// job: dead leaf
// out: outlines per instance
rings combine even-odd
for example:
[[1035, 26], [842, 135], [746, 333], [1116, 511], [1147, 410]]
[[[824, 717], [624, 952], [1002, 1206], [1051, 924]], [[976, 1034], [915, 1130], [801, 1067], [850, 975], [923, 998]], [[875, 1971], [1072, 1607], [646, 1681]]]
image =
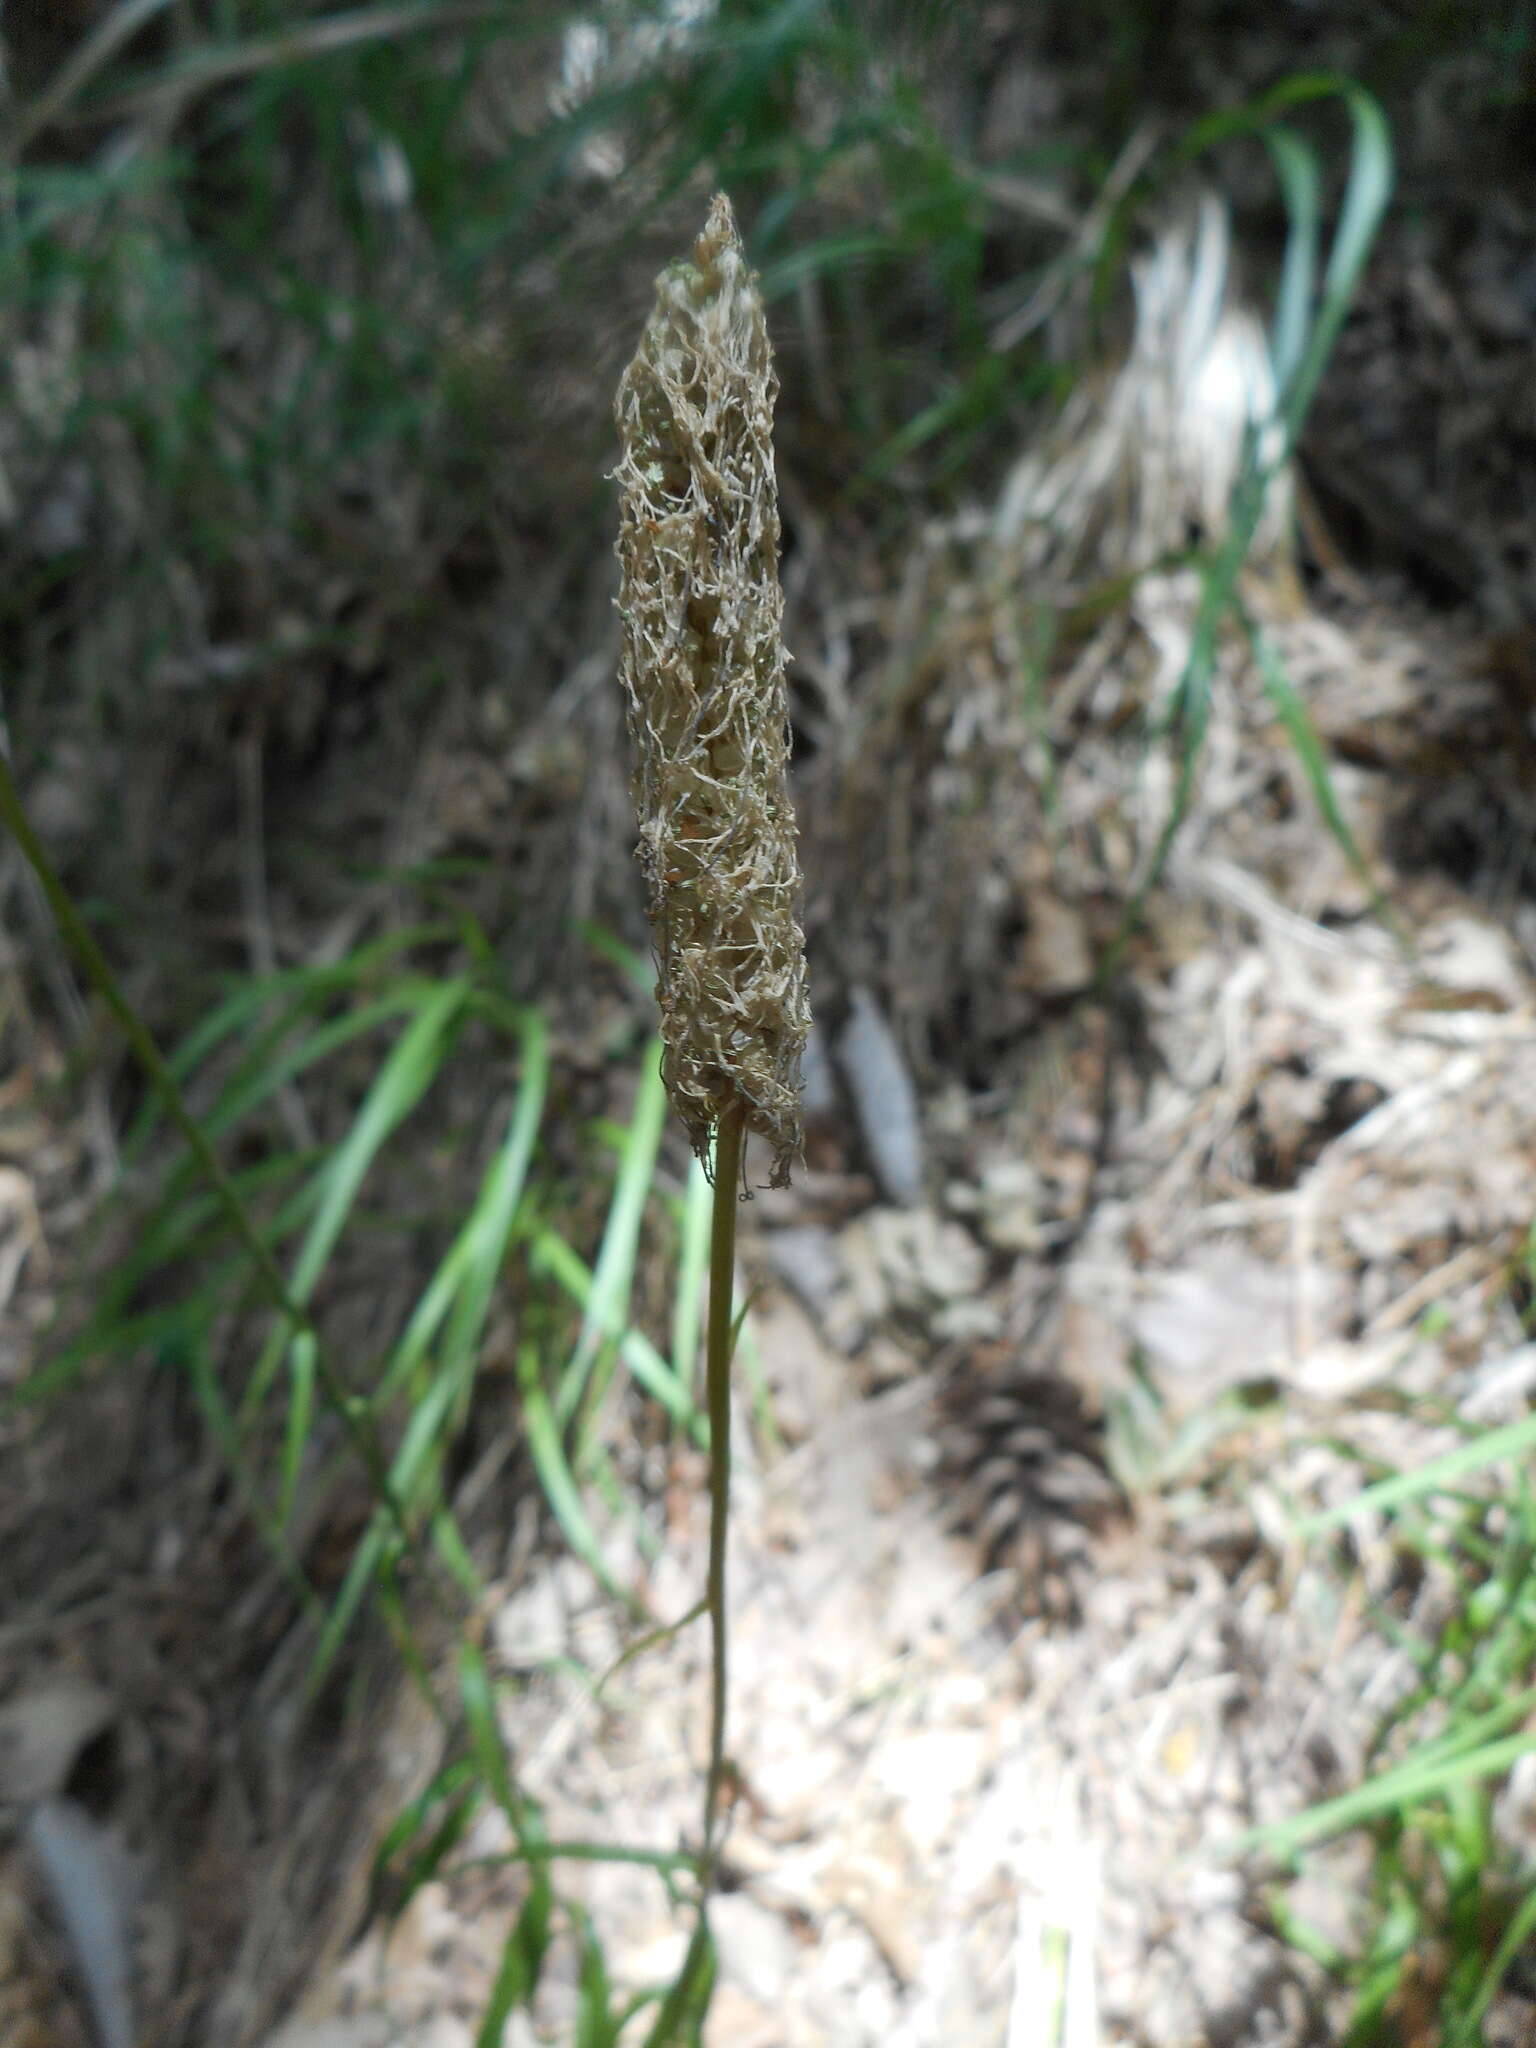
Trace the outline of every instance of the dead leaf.
[[65, 1675], [43, 1681], [0, 1706], [0, 1801], [23, 1803], [49, 1798], [61, 1792], [82, 1749], [112, 1723], [118, 1707], [110, 1694], [83, 1678]]

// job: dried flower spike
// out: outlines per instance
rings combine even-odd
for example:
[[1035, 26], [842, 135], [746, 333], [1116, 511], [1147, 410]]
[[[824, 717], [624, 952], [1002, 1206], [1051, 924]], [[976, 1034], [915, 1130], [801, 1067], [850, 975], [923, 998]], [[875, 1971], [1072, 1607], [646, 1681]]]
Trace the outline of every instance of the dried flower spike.
[[745, 259], [728, 199], [719, 195], [690, 258], [672, 265], [658, 278], [656, 306], [618, 391], [622, 668], [636, 761], [633, 786], [659, 973], [664, 1079], [673, 1105], [701, 1158], [720, 1119], [735, 1114], [774, 1147], [773, 1184], [783, 1185], [801, 1140], [799, 1067], [809, 1022], [795, 825], [787, 784], [789, 741], [778, 558], [779, 526], [771, 433], [777, 387], [760, 294]]

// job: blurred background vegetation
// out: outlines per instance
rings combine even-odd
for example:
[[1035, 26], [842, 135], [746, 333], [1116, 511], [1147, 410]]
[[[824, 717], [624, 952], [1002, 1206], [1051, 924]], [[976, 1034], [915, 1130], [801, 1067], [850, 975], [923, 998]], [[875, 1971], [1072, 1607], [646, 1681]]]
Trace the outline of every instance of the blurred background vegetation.
[[[1381, 106], [1399, 158], [1390, 247], [1433, 248], [1536, 162], [1536, 28], [1524, 0], [1271, 5], [807, 0], [429, 0], [307, 7], [296, 0], [9, 0], [0, 185], [0, 681], [11, 770], [53, 881], [7, 859], [8, 1060], [38, 1078], [60, 1127], [86, 1107], [46, 1191], [69, 1251], [46, 1344], [22, 1331], [5, 1366], [31, 1405], [8, 1413], [19, 1481], [1, 1578], [25, 1607], [99, 1550], [121, 1571], [146, 1565], [135, 1503], [197, 1474], [189, 1566], [211, 1589], [258, 1555], [277, 1564], [238, 1653], [189, 1628], [176, 1651], [233, 1726], [241, 1698], [337, 1697], [336, 1657], [371, 1599], [387, 1628], [344, 1661], [354, 1705], [399, 1657], [451, 1738], [444, 1767], [379, 1857], [396, 1903], [443, 1864], [479, 1799], [498, 1800], [535, 1876], [483, 2039], [538, 1979], [555, 1905], [532, 1817], [508, 1775], [480, 1652], [461, 1624], [485, 1593], [485, 1528], [514, 1525], [532, 1477], [567, 1543], [606, 1573], [586, 1502], [625, 1493], [602, 1427], [623, 1384], [643, 1388], [642, 1447], [703, 1437], [693, 1395], [704, 1205], [655, 1087], [614, 666], [610, 397], [662, 263], [688, 244], [713, 189], [729, 189], [766, 291], [783, 387], [779, 427], [790, 631], [836, 599], [846, 659], [837, 686], [860, 698], [884, 607], [931, 522], [994, 499], [1012, 465], [1126, 341], [1128, 260], [1144, 224], [1198, 158], [1226, 195], [1266, 304], [1298, 234], [1297, 200], [1243, 135], [1267, 93], [1294, 99], [1332, 221], [1363, 143], [1321, 87], [1344, 74]], [[1529, 622], [1531, 567], [1395, 521], [1391, 557], [1501, 631]], [[855, 919], [901, 881], [843, 826], [808, 829], [814, 943], [839, 929], [866, 966], [892, 958]], [[1316, 495], [1365, 548], [1382, 533], [1327, 451], [1370, 429], [1368, 377], [1319, 396]], [[941, 1014], [905, 1005], [923, 1080], [988, 1070], [958, 995]], [[228, 1176], [219, 1188], [169, 1125], [112, 1005], [167, 1048], [188, 1115]], [[620, 2038], [595, 1937], [577, 1923], [586, 2042]], [[159, 2039], [197, 2040], [238, 1929], [212, 1915], [200, 2005]], [[830, 685], [824, 672], [797, 685], [801, 761], [815, 763]], [[61, 903], [95, 932], [106, 973], [82, 973], [58, 934]], [[260, 2011], [278, 2007], [302, 1968], [263, 1955]], [[1393, 346], [1368, 309], [1344, 331], [1356, 363]], [[131, 1461], [101, 1451], [124, 1438], [111, 1364], [134, 1386]], [[1529, 256], [1508, 291], [1528, 347], [1536, 316]], [[509, 1441], [485, 1384], [517, 1390], [520, 1424]], [[193, 1772], [184, 1793], [189, 1838], [209, 1791]], [[298, 1776], [312, 1790], [332, 1769], [321, 1746]]]

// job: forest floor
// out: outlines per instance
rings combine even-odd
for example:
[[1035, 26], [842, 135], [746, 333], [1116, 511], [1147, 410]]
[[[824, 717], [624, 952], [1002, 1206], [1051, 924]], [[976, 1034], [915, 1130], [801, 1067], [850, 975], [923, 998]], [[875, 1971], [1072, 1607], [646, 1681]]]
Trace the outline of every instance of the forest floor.
[[[1528, 1418], [1536, 1395], [1536, 610], [1512, 451], [1530, 444], [1525, 221], [1507, 194], [1465, 236], [1448, 206], [1433, 244], [1389, 243], [1322, 393], [1301, 491], [1302, 550], [1257, 560], [1214, 658], [1189, 809], [1158, 887], [1139, 894], [1179, 780], [1166, 733], [1202, 613], [1198, 570], [1164, 566], [1024, 660], [1019, 605], [1049, 596], [995, 501], [885, 541], [818, 517], [783, 461], [818, 1056], [805, 1170], [742, 1211], [741, 1271], [750, 1293], [732, 1529], [732, 1806], [715, 1924], [722, 1974], [706, 2037], [720, 2048], [1323, 2047], [1342, 2038], [1352, 1995], [1321, 1957], [1360, 1955], [1386, 1916], [1377, 1838], [1340, 1822], [1299, 1860], [1253, 1838], [1417, 1755], [1449, 1725], [1448, 1697], [1498, 1639], [1492, 1593], [1529, 1505], [1506, 1467], [1467, 1465], [1390, 1515], [1360, 1492]], [[316, 1713], [299, 1704], [309, 1641], [191, 1394], [159, 1357], [103, 1377], [5, 1442], [14, 1475], [0, 1525], [0, 2027], [8, 2048], [87, 2048], [77, 1943], [39, 1903], [37, 1807], [66, 1786], [92, 1830], [70, 1869], [127, 1937], [141, 2037], [186, 2048], [471, 2048], [525, 1890], [497, 1812], [478, 1812], [455, 1860], [391, 1916], [370, 1880], [379, 1841], [446, 1752], [380, 1640], [365, 1639]], [[554, 1837], [674, 1852], [696, 1833], [707, 1720], [707, 1639], [698, 1625], [648, 1649], [597, 1694], [634, 1624], [551, 1534], [520, 1452], [508, 1305], [487, 1347], [472, 1460], [454, 1498], [487, 1582], [469, 1628], [495, 1678], [517, 1777]], [[111, 1074], [26, 872], [8, 859], [3, 989], [12, 1068], [0, 1084], [0, 1385], [34, 1369], [55, 1314], [122, 1256]], [[535, 728], [487, 741], [450, 718], [424, 744], [400, 836], [423, 861], [479, 835], [514, 781], [530, 816], [573, 772], [606, 831], [623, 802], [605, 565], [583, 640]], [[637, 1420], [637, 1398], [606, 1418], [623, 1500], [599, 1524], [606, 1572], [658, 1620], [686, 1613], [703, 1585], [707, 1504], [700, 1454]], [[651, 1867], [593, 1862], [561, 1880], [589, 1909], [615, 1982], [640, 1987], [675, 1970], [687, 1935]], [[638, 1004], [581, 986], [549, 1000], [575, 1102], [623, 1121], [634, 1076], [598, 1050]], [[1447, 1972], [1465, 1965], [1422, 1871], [1423, 1906], [1381, 2038], [1432, 2048]], [[1488, 1867], [1516, 1879], [1536, 1857], [1536, 1772], [1521, 1754], [1490, 1804]], [[308, 1553], [334, 1584], [372, 1506], [353, 1475], [317, 1508]], [[365, 1255], [346, 1279], [359, 1332], [385, 1321], [422, 1277]], [[568, 1957], [505, 2039], [572, 2041], [579, 1988]], [[1489, 2048], [1533, 2038], [1530, 1978], [1503, 1970], [1483, 2024]], [[296, 938], [273, 875], [278, 958], [319, 959]], [[665, 1274], [641, 1287], [636, 1316], [665, 1323]], [[71, 803], [66, 759], [33, 807]], [[340, 748], [336, 784], [376, 796]], [[1096, 965], [1125, 933], [1120, 970], [1101, 986]], [[1511, 1915], [1488, 1899], [1489, 1958]], [[1284, 712], [1304, 703], [1315, 756]]]
[[[1479, 1428], [1527, 1415], [1536, 1373], [1522, 1290], [1536, 1140], [1536, 970], [1528, 899], [1391, 861], [1429, 806], [1456, 802], [1438, 767], [1471, 731], [1501, 725], [1505, 690], [1484, 641], [1370, 598], [1273, 627], [1330, 753], [1342, 801], [1412, 947], [1370, 916], [1367, 887], [1313, 813], [1300, 766], [1248, 663], [1234, 652], [1215, 688], [1203, 795], [1140, 936], [1135, 1013], [1067, 999], [1045, 1030], [1046, 1068], [986, 1094], [954, 1085], [924, 1102], [921, 1195], [883, 1201], [853, 1109], [813, 1121], [811, 1169], [743, 1213], [753, 1339], [767, 1404], [742, 1402], [733, 1532], [733, 1813], [717, 1927], [724, 1973], [708, 2038], [746, 2048], [872, 2043], [1047, 2043], [1063, 1998], [1080, 2041], [1322, 2043], [1337, 2037], [1326, 1977], [1282, 1938], [1272, 1905], [1277, 1865], [1241, 1838], [1359, 1782], [1459, 1588], [1364, 1515], [1330, 1538], [1304, 1536], [1304, 1518], [1348, 1504], [1365, 1475], [1412, 1471]], [[624, 1647], [623, 1621], [582, 1564], [538, 1546], [498, 1580], [478, 1620], [493, 1670], [526, 1675], [505, 1733], [555, 1836], [672, 1848], [695, 1826], [708, 1671], [699, 1628], [645, 1653], [599, 1703], [588, 1679]], [[376, 1918], [309, 1983], [297, 2022], [273, 2043], [471, 2042], [520, 1886], [507, 1875], [426, 1884], [397, 1924]], [[18, 1076], [9, 1099], [9, 1332], [23, 1343], [50, 1269], [89, 1210], [90, 1123], [50, 1129]], [[607, 1536], [608, 1567], [660, 1617], [685, 1612], [701, 1583], [707, 1533], [702, 1460], [661, 1446], [628, 1453], [661, 1552], [649, 1557], [624, 1516]], [[6, 1646], [39, 1661], [8, 1709], [13, 1743], [86, 1743], [120, 1711], [110, 1673], [55, 1663], [48, 1636], [114, 1594], [109, 1560], [46, 1616], [12, 1618]], [[685, 1940], [652, 1871], [608, 1865], [580, 1884], [619, 1982], [664, 1977]], [[1371, 1844], [1357, 1832], [1309, 1859], [1297, 1911], [1344, 1951], [1366, 1915]], [[1019, 974], [1069, 985], [1089, 958], [1076, 907], [1039, 884]], [[366, 1739], [420, 1782], [432, 1749], [404, 1694]], [[355, 1811], [354, 1889], [402, 1779], [385, 1772]], [[1086, 745], [1062, 765], [1062, 812], [1111, 801]], [[1518, 1770], [1498, 1814], [1513, 1850], [1536, 1841], [1530, 1777]], [[543, 2039], [569, 2039], [571, 1986], [552, 1976]], [[1536, 2010], [1510, 1991], [1498, 2039], [1525, 2039]], [[1167, 619], [1191, 593], [1146, 583], [1139, 599]], [[463, 1845], [476, 1858], [507, 1847], [494, 1814]], [[1422, 789], [1400, 763], [1421, 748], [1437, 769]], [[53, 2019], [16, 2042], [84, 2039]], [[1484, 746], [1467, 809], [1489, 803]]]
[[[821, 1131], [816, 1169], [746, 1213], [756, 1352], [782, 1448], [769, 1455], [743, 1401], [733, 1537], [733, 1758], [739, 1781], [717, 1923], [724, 1972], [708, 2038], [746, 2048], [868, 2043], [1046, 2044], [1064, 1998], [1077, 2041], [1311, 2044], [1339, 2037], [1324, 1974], [1281, 1937], [1271, 1900], [1278, 1866], [1242, 1838], [1362, 1781], [1380, 1741], [1459, 1589], [1361, 1514], [1347, 1539], [1303, 1535], [1305, 1518], [1347, 1505], [1366, 1475], [1414, 1471], [1479, 1428], [1526, 1416], [1536, 1375], [1520, 1294], [1536, 1144], [1536, 968], [1529, 925], [1439, 876], [1390, 874], [1380, 853], [1403, 788], [1385, 768], [1337, 769], [1361, 840], [1413, 939], [1411, 954], [1361, 916], [1361, 881], [1308, 811], [1294, 757], [1244, 673], [1218, 694], [1205, 796], [1172, 885], [1149, 910], [1146, 1012], [1123, 1044], [1101, 1011], [1061, 1028], [1051, 1087], [982, 1103], [957, 1091], [927, 1105], [928, 1193], [906, 1207], [879, 1202], [857, 1148]], [[534, 1681], [508, 1731], [554, 1834], [671, 1845], [695, 1824], [707, 1648], [697, 1629], [637, 1660], [600, 1704], [577, 1677]], [[1424, 729], [1426, 706], [1459, 725], [1491, 711], [1498, 687], [1455, 629], [1366, 603], [1348, 623], [1309, 618], [1277, 631], [1329, 745]], [[372, 1929], [316, 1997], [315, 2013], [382, 2006], [407, 2041], [465, 2042], [499, 1956], [495, 1891], [430, 1884], [396, 1927]], [[486, 1618], [487, 1642], [504, 1668], [601, 1669], [624, 1644], [610, 1605], [570, 1559], [537, 1564]], [[663, 1615], [685, 1612], [701, 1583], [706, 1540], [702, 1464], [682, 1453], [665, 1473], [665, 1550], [649, 1565], [620, 1526], [608, 1562]], [[640, 1983], [676, 1966], [684, 1939], [650, 1872], [609, 1867], [583, 1887], [617, 1973]], [[1358, 1831], [1311, 1858], [1293, 1908], [1342, 1952], [1361, 1934], [1372, 1853]], [[1512, 1850], [1536, 1848], [1536, 1784], [1519, 1770], [1498, 1813]], [[1076, 1510], [1109, 1494], [1080, 1478], [1097, 1455], [1126, 1489], [1127, 1505], [1084, 1538]], [[987, 1460], [1012, 1512], [985, 1533], [957, 1527]], [[1487, 2039], [1527, 2040], [1536, 2008], [1510, 1990]], [[1096, 1454], [1060, 1381], [1110, 1424]], [[1435, 1954], [1425, 1947], [1423, 2012], [1432, 2013]], [[1037, 923], [1070, 952], [1060, 908]], [[1432, 2039], [1404, 2009], [1398, 2039]], [[492, 1818], [476, 1850], [506, 1847]], [[297, 2031], [284, 2044], [355, 2037]]]

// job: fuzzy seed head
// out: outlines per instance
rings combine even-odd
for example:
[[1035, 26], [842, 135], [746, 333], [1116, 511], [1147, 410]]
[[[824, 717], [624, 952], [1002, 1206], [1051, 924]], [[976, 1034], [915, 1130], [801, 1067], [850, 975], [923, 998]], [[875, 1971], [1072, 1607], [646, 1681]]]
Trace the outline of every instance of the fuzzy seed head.
[[773, 1185], [783, 1185], [801, 1141], [800, 1062], [809, 1023], [796, 832], [787, 779], [789, 744], [772, 414], [777, 388], [761, 299], [725, 195], [719, 195], [690, 258], [670, 265], [657, 281], [656, 305], [618, 390], [622, 649], [620, 670], [635, 758], [633, 789], [659, 976], [664, 1082], [700, 1158], [722, 1116], [735, 1112], [774, 1147]]

